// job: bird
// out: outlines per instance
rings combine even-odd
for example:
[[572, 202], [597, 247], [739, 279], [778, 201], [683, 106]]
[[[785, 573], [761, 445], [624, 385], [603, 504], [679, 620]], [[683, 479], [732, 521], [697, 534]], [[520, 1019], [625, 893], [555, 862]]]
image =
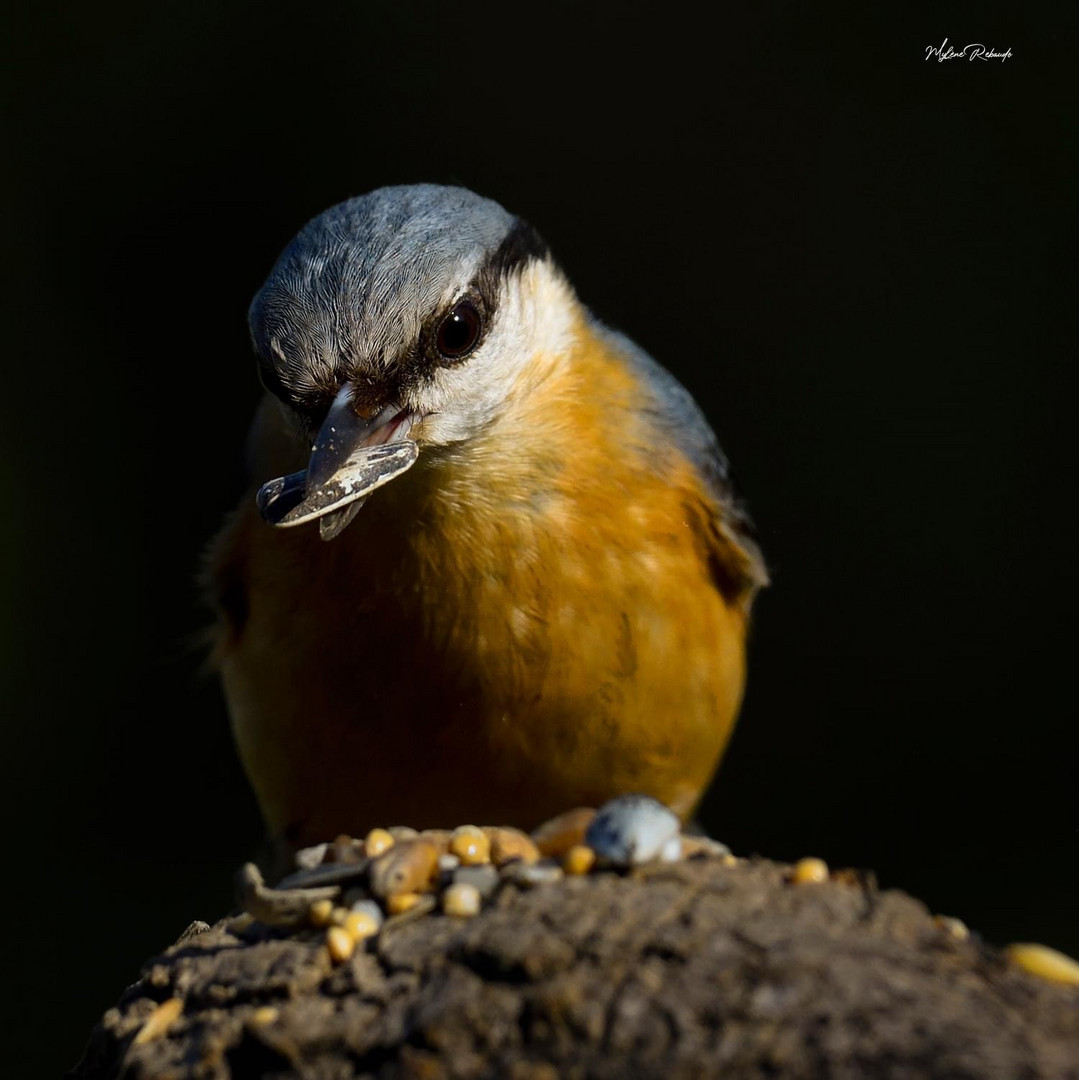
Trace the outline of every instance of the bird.
[[537, 230], [499, 204], [462, 187], [416, 184], [380, 188], [338, 204], [311, 220], [285, 248], [249, 308], [249, 327], [264, 393], [248, 438], [249, 490], [209, 549], [207, 575], [217, 616], [213, 647], [240, 756], [274, 843], [289, 850], [393, 821], [421, 828], [473, 820], [529, 828], [572, 806], [596, 806], [627, 791], [649, 794], [690, 819], [728, 742], [744, 692], [746, 640], [754, 598], [769, 579], [754, 529], [713, 432], [689, 392], [643, 350], [589, 312]]

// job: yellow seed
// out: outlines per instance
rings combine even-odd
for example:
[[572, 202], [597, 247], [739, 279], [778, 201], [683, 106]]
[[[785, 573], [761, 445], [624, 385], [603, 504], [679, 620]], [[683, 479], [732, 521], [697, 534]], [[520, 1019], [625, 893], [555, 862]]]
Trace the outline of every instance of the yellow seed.
[[793, 867], [790, 874], [790, 881], [795, 884], [820, 883], [827, 881], [829, 877], [829, 870], [827, 864], [821, 859], [813, 857], [809, 857], [799, 860]]
[[570, 848], [563, 857], [563, 868], [566, 873], [572, 875], [583, 875], [588, 873], [592, 868], [595, 862], [595, 853], [591, 847], [579, 844]]
[[370, 912], [362, 911], [355, 911], [348, 913], [342, 925], [344, 929], [356, 943], [378, 933], [379, 923]]
[[728, 854], [720, 857], [722, 865], [726, 867], [735, 867], [738, 863], [738, 859], [732, 854]]
[[412, 909], [419, 902], [420, 896], [415, 893], [400, 893], [389, 896], [386, 900], [386, 908], [389, 915], [397, 915], [402, 914]]
[[476, 865], [489, 862], [491, 845], [487, 835], [480, 829], [475, 826], [465, 825], [455, 829], [450, 843], [449, 853], [458, 857], [463, 865]]
[[529, 835], [517, 829], [506, 827], [488, 827], [483, 830], [490, 843], [490, 861], [496, 866], [500, 867], [513, 860], [519, 860], [530, 864], [538, 861], [541, 855], [538, 847]]
[[935, 924], [956, 940], [966, 940], [970, 937], [970, 932], [966, 924], [957, 918], [943, 915], [938, 915], [934, 917]]
[[279, 1014], [279, 1010], [272, 1006], [263, 1006], [256, 1009], [251, 1016], [251, 1021], [256, 1024], [260, 1025], [273, 1024], [278, 1018]]
[[343, 927], [331, 926], [326, 932], [326, 944], [332, 960], [336, 963], [340, 963], [349, 959], [354, 951], [356, 943]]
[[143, 1045], [165, 1034], [169, 1028], [180, 1015], [183, 1009], [183, 998], [173, 997], [159, 1004], [148, 1016], [133, 1041], [135, 1045]]
[[531, 835], [543, 857], [561, 857], [573, 846], [583, 844], [585, 834], [597, 811], [591, 808], [582, 807], [568, 811], [549, 820], [538, 827]]
[[1064, 984], [1079, 985], [1079, 962], [1064, 954], [1046, 946], [1034, 943], [1016, 943], [1007, 947], [1005, 953], [1011, 961], [1028, 972], [1047, 980]]
[[364, 842], [364, 853], [370, 857], [375, 857], [384, 853], [395, 843], [394, 837], [387, 830], [380, 828], [374, 828], [366, 836]]
[[462, 917], [472, 917], [478, 914], [482, 905], [481, 894], [475, 886], [467, 883], [455, 883], [447, 888], [442, 895], [442, 909], [448, 915]]
[[316, 927], [325, 927], [330, 925], [333, 918], [334, 906], [332, 901], [328, 899], [321, 899], [312, 903], [308, 911], [308, 917], [311, 924]]

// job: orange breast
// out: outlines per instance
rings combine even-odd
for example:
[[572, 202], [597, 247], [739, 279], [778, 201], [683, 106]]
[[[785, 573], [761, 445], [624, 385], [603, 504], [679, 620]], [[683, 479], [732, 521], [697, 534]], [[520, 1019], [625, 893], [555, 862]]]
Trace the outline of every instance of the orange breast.
[[239, 595], [236, 624], [222, 639], [220, 663], [241, 755], [272, 830], [302, 844], [383, 823], [507, 822], [526, 827], [573, 805], [597, 804], [622, 791], [648, 791], [687, 816], [707, 783], [729, 737], [743, 690], [745, 612], [720, 594], [710, 577], [711, 507], [694, 468], [669, 446], [660, 446], [636, 405], [641, 388], [601, 342], [584, 335], [574, 357], [550, 363], [486, 433], [452, 450], [425, 452], [413, 470], [374, 495], [342, 537], [325, 545], [313, 527], [278, 531], [260, 522], [249, 503], [217, 544], [218, 575]]

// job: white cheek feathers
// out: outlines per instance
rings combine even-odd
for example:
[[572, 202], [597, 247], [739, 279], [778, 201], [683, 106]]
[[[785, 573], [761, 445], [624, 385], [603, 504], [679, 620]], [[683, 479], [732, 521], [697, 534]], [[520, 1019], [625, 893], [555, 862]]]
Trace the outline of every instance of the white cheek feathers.
[[536, 366], [543, 370], [570, 354], [574, 324], [580, 316], [580, 308], [570, 284], [548, 260], [534, 260], [503, 278], [498, 305], [486, 337], [476, 351], [459, 364], [439, 368], [409, 394], [409, 408], [424, 418], [413, 428], [413, 437], [422, 445], [447, 445], [468, 439], [498, 416]]

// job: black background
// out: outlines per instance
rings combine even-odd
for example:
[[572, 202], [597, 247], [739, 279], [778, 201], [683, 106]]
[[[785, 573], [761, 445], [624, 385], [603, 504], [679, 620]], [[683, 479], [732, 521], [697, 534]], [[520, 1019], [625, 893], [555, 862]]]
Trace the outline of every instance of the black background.
[[[0, 779], [6, 835], [8, 1072], [51, 1075], [73, 1062], [94, 1019], [191, 918], [215, 919], [230, 905], [230, 873], [259, 846], [258, 816], [234, 756], [216, 686], [200, 673], [198, 554], [239, 494], [241, 445], [258, 389], [244, 322], [247, 304], [280, 249], [304, 221], [330, 204], [385, 183], [462, 182], [530, 219], [547, 238], [587, 304], [651, 351], [695, 393], [724, 443], [758, 523], [775, 584], [759, 602], [746, 707], [704, 819], [737, 852], [865, 866], [998, 942], [1035, 939], [1079, 954], [1075, 705], [1075, 428], [1070, 383], [1075, 247], [1075, 19], [1025, 5], [976, 5], [963, 15], [893, 13], [872, 5], [675, 7], [351, 4], [201, 7], [175, 4], [42, 10], [9, 37], [6, 231], [2, 455], [3, 748]], [[1013, 49], [1006, 63], [925, 62], [925, 49], [946, 37]]]

